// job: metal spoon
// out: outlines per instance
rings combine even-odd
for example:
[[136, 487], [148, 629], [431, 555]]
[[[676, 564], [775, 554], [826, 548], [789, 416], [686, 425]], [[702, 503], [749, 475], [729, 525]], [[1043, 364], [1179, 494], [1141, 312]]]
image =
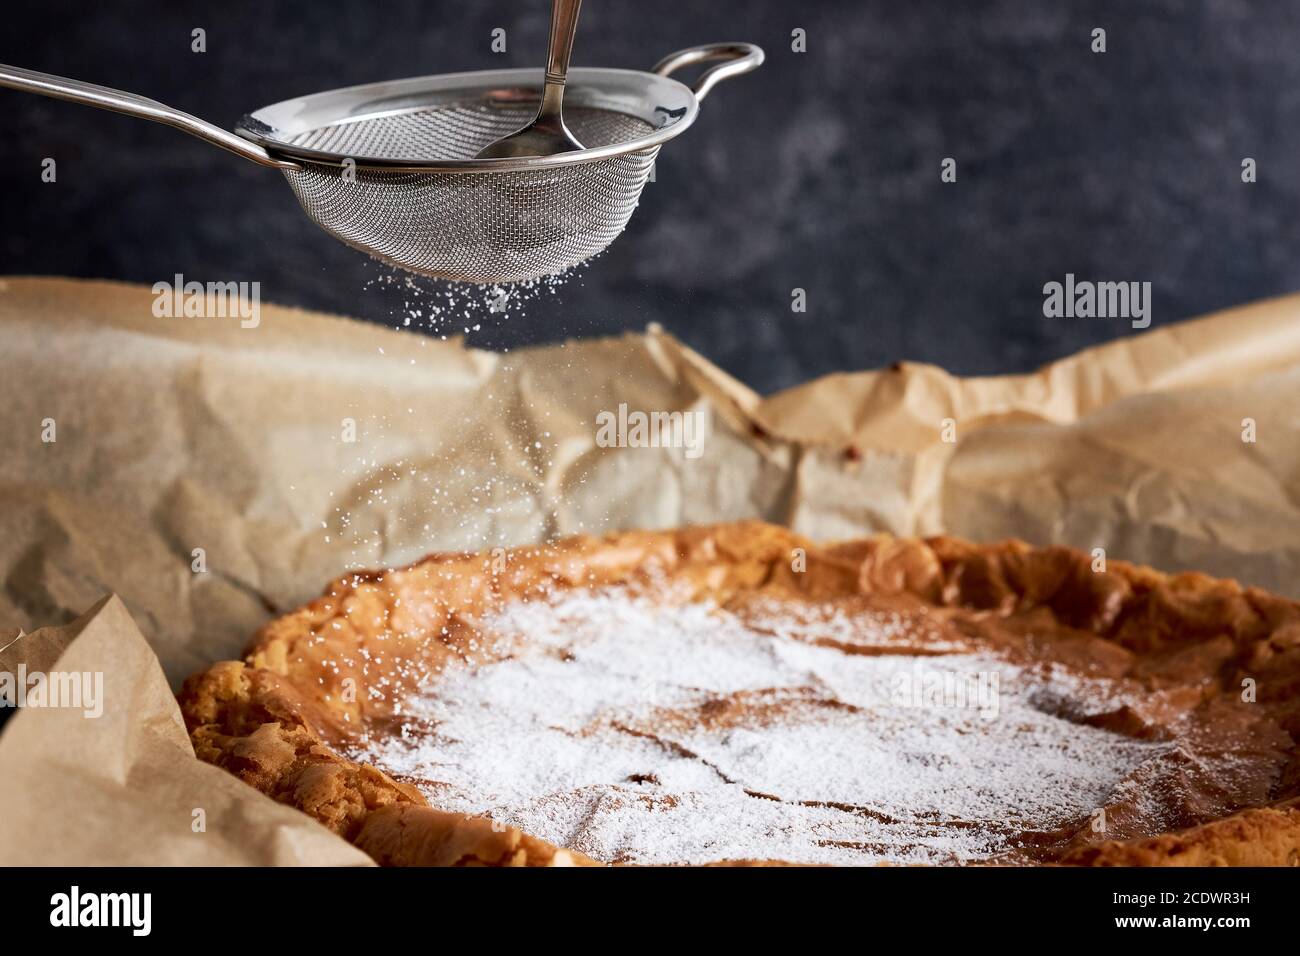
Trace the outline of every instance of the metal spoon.
[[476, 159], [507, 158], [550, 155], [584, 148], [567, 128], [562, 117], [563, 95], [574, 39], [581, 0], [553, 0], [547, 65], [541, 102], [537, 115], [528, 125], [490, 144], [477, 154]]

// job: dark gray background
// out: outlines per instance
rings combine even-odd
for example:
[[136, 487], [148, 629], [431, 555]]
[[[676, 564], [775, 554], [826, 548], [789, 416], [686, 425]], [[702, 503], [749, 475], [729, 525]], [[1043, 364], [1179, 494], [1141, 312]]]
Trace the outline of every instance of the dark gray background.
[[[965, 374], [1019, 371], [1131, 330], [1120, 320], [1043, 318], [1041, 286], [1072, 271], [1081, 278], [1152, 281], [1155, 325], [1300, 287], [1300, 192], [1300, 5], [1281, 2], [955, 2], [586, 0], [574, 64], [648, 68], [667, 51], [712, 40], [750, 40], [765, 46], [769, 61], [758, 73], [721, 85], [703, 106], [699, 124], [667, 148], [626, 234], [576, 282], [520, 313], [487, 317], [471, 341], [491, 348], [609, 333], [658, 321], [715, 361], [765, 392], [828, 371], [923, 359]], [[178, 272], [197, 280], [260, 280], [264, 299], [398, 323], [404, 294], [371, 281], [386, 271], [317, 230], [301, 213], [281, 177], [164, 127], [0, 89], [0, 270], [158, 281]], [[542, 0], [347, 2], [110, 3], [6, 1], [0, 60], [133, 90], [227, 126], [260, 105], [321, 89], [408, 75], [542, 63], [549, 6]], [[1242, 185], [1239, 166], [1244, 155], [1259, 161], [1259, 183]], [[958, 183], [939, 182], [944, 155], [959, 161]], [[490, 53], [490, 31], [507, 28], [509, 53]], [[208, 53], [190, 53], [190, 29], [207, 29]], [[1108, 29], [1108, 53], [1090, 53], [1090, 31]], [[58, 159], [58, 184], [40, 183], [40, 162]], [[794, 286], [808, 290], [808, 313], [789, 311]], [[790, 31], [807, 29], [808, 53], [791, 53]]]

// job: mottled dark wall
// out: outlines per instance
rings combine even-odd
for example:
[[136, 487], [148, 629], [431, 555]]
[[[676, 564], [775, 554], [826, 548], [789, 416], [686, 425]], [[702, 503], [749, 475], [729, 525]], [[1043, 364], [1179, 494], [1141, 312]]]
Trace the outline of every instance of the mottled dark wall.
[[[766, 391], [833, 370], [876, 366], [902, 358], [935, 362], [965, 374], [1025, 370], [1091, 343], [1132, 332], [1122, 321], [1043, 318], [1041, 285], [1064, 276], [1152, 281], [1156, 324], [1300, 287], [1300, 6], [1288, 3], [1121, 0], [1093, 3], [714, 0], [707, 3], [587, 0], [574, 63], [647, 68], [667, 51], [702, 42], [743, 38], [766, 46], [770, 61], [759, 73], [720, 86], [704, 105], [698, 125], [669, 147], [627, 233], [576, 283], [519, 315], [489, 317], [471, 341], [493, 347], [608, 333], [657, 320], [732, 372]], [[318, 231], [299, 211], [281, 177], [167, 129], [55, 101], [0, 90], [0, 271], [114, 277], [149, 283], [182, 271], [188, 278], [261, 280], [264, 298], [392, 322], [403, 295], [371, 284], [381, 269]], [[542, 0], [355, 2], [91, 3], [7, 1], [0, 60], [135, 90], [226, 125], [259, 105], [319, 89], [399, 76], [542, 62], [548, 7]], [[38, 164], [48, 155], [59, 160], [59, 183], [41, 185]], [[488, 34], [497, 25], [508, 29], [509, 54], [491, 54]], [[1108, 29], [1108, 53], [1088, 51], [1093, 26]], [[943, 156], [959, 160], [957, 184], [939, 182]], [[1259, 183], [1240, 183], [1243, 156], [1259, 161]], [[189, 30], [208, 30], [209, 52], [189, 52]], [[794, 286], [808, 290], [808, 313], [789, 311]], [[808, 53], [789, 50], [794, 26], [808, 30]]]

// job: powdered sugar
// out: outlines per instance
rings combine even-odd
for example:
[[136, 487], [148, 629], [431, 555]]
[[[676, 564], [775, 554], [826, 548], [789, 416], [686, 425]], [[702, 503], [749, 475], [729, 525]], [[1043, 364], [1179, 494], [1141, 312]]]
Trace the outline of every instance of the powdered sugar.
[[[365, 742], [355, 755], [419, 785], [436, 807], [487, 816], [605, 861], [695, 863], [726, 859], [783, 859], [809, 863], [960, 862], [996, 856], [1017, 831], [1053, 829], [1088, 816], [1137, 768], [1170, 748], [1067, 721], [1032, 704], [1043, 680], [991, 654], [956, 650], [938, 634], [890, 614], [831, 615], [821, 622], [779, 602], [738, 615], [708, 603], [659, 604], [614, 591], [511, 604], [483, 624], [491, 639], [516, 649], [513, 657], [490, 665], [453, 667], [403, 704], [404, 734]], [[1088, 693], [1087, 679], [1074, 677], [1072, 694]], [[1114, 694], [1114, 688], [1097, 681], [1097, 695]], [[846, 654], [844, 645], [871, 650]]]

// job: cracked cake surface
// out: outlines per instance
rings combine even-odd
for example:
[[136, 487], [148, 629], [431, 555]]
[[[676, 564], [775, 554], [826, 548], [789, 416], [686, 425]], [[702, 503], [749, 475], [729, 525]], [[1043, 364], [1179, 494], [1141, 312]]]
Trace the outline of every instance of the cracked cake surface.
[[1300, 860], [1300, 762], [1292, 736], [1300, 725], [1300, 605], [1199, 574], [1168, 575], [1118, 562], [1094, 571], [1091, 557], [1070, 549], [881, 537], [821, 546], [771, 525], [749, 522], [665, 532], [633, 532], [481, 554], [436, 554], [406, 569], [348, 575], [332, 583], [323, 597], [263, 628], [240, 662], [222, 662], [188, 679], [179, 697], [197, 754], [312, 816], [383, 863], [407, 865], [693, 864], [760, 861], [826, 864], [1293, 864]]

